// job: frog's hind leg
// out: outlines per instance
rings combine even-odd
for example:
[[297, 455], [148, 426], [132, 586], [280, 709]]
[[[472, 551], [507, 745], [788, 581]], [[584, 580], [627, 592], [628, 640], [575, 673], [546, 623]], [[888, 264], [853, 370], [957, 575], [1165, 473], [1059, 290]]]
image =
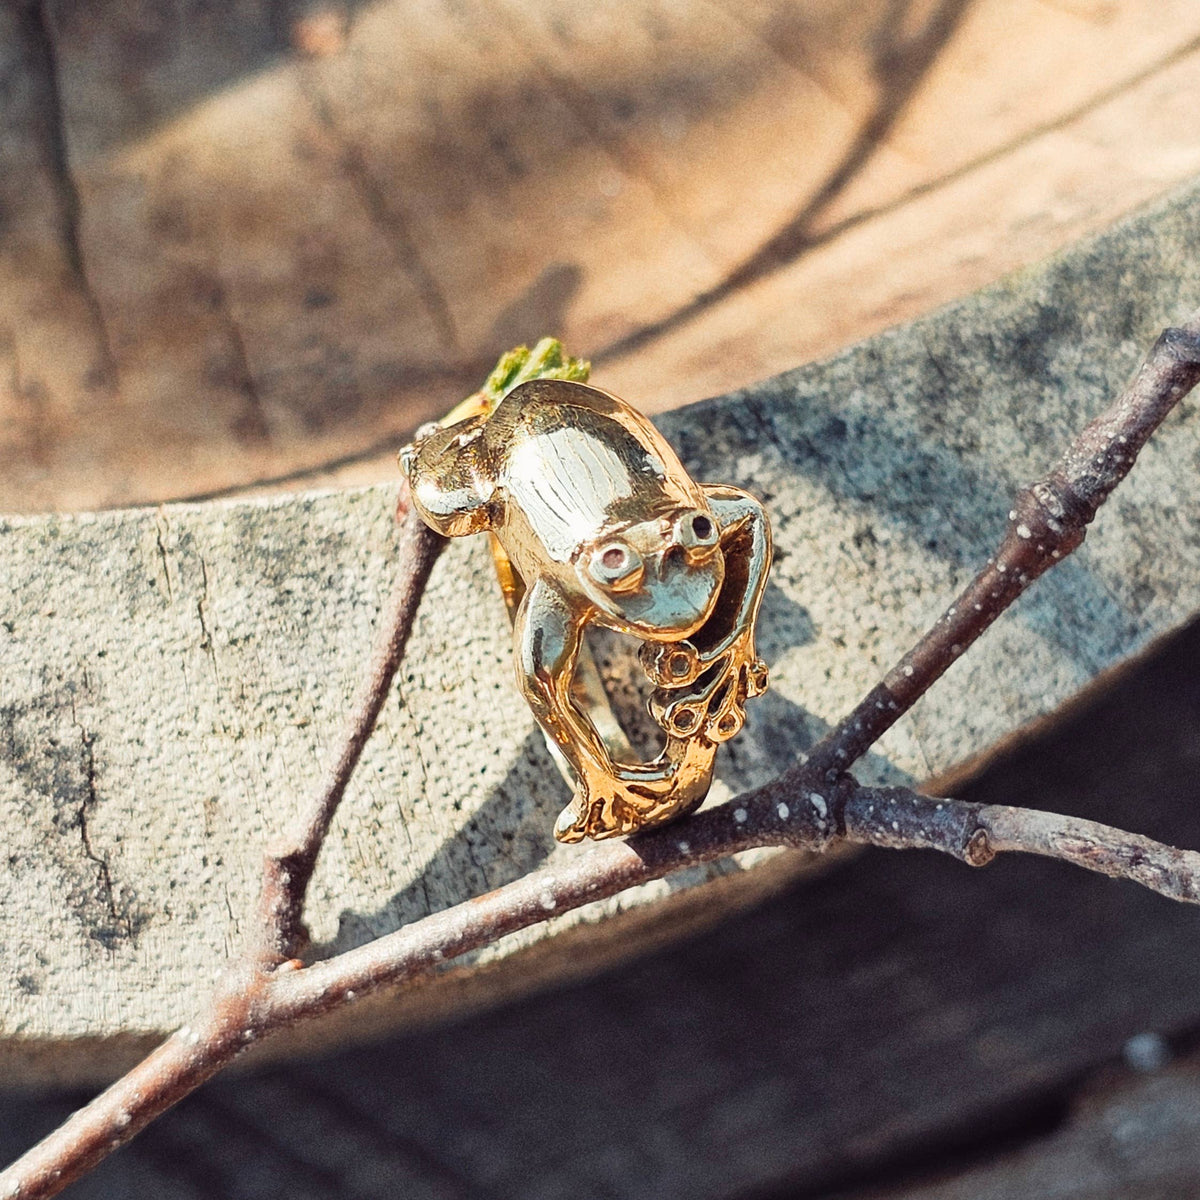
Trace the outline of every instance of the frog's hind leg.
[[555, 756], [568, 765], [575, 784], [573, 800], [562, 812], [555, 827], [555, 838], [566, 843], [631, 833], [641, 822], [641, 807], [655, 802], [655, 796], [669, 791], [673, 782], [669, 764], [617, 765], [596, 722], [577, 705], [574, 690], [583, 642], [583, 620], [567, 599], [546, 580], [535, 580], [521, 603], [514, 621], [518, 683]]

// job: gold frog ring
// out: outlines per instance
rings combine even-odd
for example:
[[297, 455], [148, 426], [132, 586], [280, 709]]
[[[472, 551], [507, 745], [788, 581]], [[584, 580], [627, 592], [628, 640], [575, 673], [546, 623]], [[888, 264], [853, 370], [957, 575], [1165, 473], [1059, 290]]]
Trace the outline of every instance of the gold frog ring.
[[[518, 684], [574, 794], [555, 825], [555, 837], [563, 842], [630, 834], [694, 811], [710, 789], [717, 747], [742, 729], [745, 700], [766, 690], [768, 669], [755, 652], [754, 628], [771, 559], [770, 527], [762, 504], [738, 487], [695, 484], [651, 422], [616, 396], [572, 378], [533, 378], [502, 394], [478, 393], [439, 424], [424, 427], [400, 455], [418, 515], [433, 529], [448, 538], [487, 531], [513, 626]], [[613, 712], [584, 636], [591, 623], [640, 639], [642, 665], [655, 686], [649, 710], [666, 735], [663, 750], [650, 762], [640, 762]]]

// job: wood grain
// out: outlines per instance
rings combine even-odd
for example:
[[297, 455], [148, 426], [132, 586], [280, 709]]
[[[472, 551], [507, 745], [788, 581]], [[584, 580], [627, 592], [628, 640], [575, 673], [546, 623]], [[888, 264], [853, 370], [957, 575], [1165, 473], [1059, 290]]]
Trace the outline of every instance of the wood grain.
[[391, 478], [391, 454], [371, 455], [453, 401], [505, 347], [552, 331], [599, 364], [615, 390], [653, 411], [749, 383], [927, 309], [1045, 255], [1200, 169], [1189, 100], [1200, 81], [1200, 14], [1187, 0], [875, 0], [862, 4], [629, 0], [585, 10], [564, 0], [313, 4], [251, 0], [221, 14], [198, 2], [19, 0], [0, 15], [0, 511], [91, 507], [193, 496], [351, 461], [343, 480]]

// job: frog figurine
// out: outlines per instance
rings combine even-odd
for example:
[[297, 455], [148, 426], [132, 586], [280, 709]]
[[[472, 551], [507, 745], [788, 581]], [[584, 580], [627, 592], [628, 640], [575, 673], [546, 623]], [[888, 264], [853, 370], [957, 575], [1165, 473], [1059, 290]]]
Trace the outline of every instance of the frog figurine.
[[[569, 767], [576, 791], [555, 825], [555, 837], [566, 842], [628, 834], [690, 812], [701, 803], [711, 784], [716, 748], [743, 727], [745, 700], [767, 688], [767, 667], [755, 653], [754, 627], [772, 555], [769, 523], [761, 503], [739, 488], [693, 483], [665, 439], [644, 416], [618, 398], [593, 386], [565, 379], [535, 379], [515, 387], [494, 407], [448, 424], [424, 426], [401, 456], [416, 510], [431, 528], [450, 538], [489, 530], [513, 620], [517, 681], [552, 749]], [[603, 695], [584, 638], [591, 622], [641, 640], [641, 662], [655, 686], [649, 710], [666, 735], [663, 751], [651, 762], [635, 761]]]

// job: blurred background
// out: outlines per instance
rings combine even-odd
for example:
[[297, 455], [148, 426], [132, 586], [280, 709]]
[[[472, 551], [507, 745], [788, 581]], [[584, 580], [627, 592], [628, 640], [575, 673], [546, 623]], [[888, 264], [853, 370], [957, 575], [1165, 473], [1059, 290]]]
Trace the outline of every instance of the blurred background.
[[[725, 391], [824, 354], [1035, 261], [1200, 171], [1200, 6], [1192, 0], [616, 0], [417, 0], [308, 5], [297, 0], [0, 0], [0, 512], [88, 508], [395, 477], [394, 451], [414, 426], [472, 389], [501, 350], [552, 333], [595, 363], [595, 380], [652, 412]], [[1023, 1196], [1174, 1198], [1200, 1194], [1200, 923], [1191, 909], [1051, 863], [1002, 861], [983, 873], [921, 855], [863, 854], [690, 941], [583, 983], [369, 1048], [224, 1079], [200, 1092], [69, 1194], [81, 1197], [705, 1197], [927, 1200]], [[998, 761], [964, 793], [971, 799], [1032, 802], [1200, 845], [1199, 634], [1188, 630], [1116, 686]], [[0, 1160], [14, 1157], [86, 1095], [0, 1093]]]
[[550, 332], [595, 363], [598, 381], [651, 412], [715, 394], [826, 353], [1040, 258], [1200, 169], [1194, 102], [1200, 80], [1200, 7], [1192, 0], [671, 0], [404, 0], [308, 4], [300, 0], [6, 0], [0, 7], [0, 512], [111, 506], [228, 492], [273, 479], [303, 483], [394, 478], [394, 449], [415, 425], [467, 393], [503, 349]]

